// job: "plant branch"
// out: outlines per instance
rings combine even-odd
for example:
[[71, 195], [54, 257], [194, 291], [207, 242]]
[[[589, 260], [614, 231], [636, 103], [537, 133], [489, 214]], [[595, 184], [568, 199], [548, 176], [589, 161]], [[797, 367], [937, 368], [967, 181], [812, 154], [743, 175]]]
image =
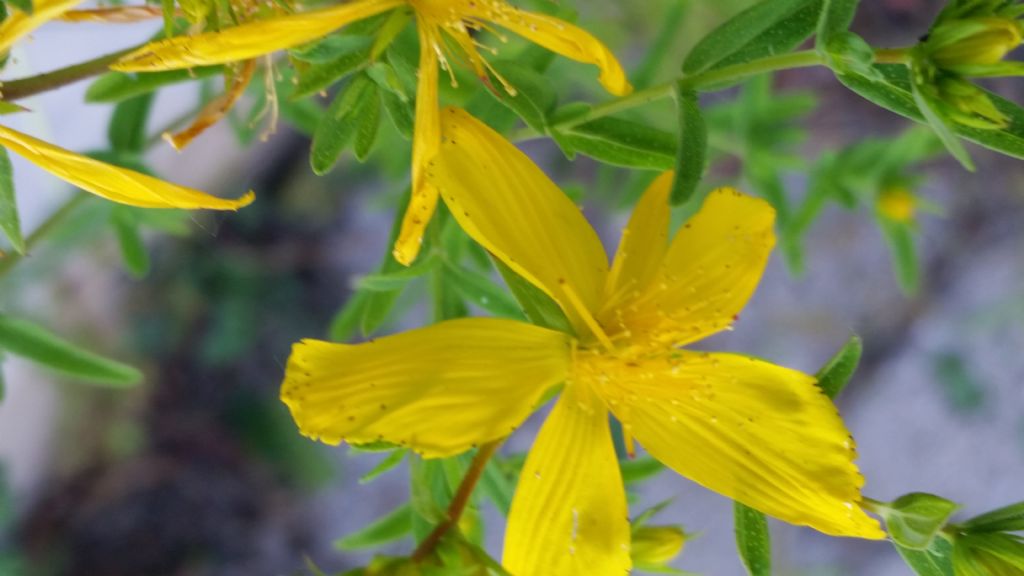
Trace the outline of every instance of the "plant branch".
[[[25, 247], [26, 254], [51, 232], [56, 228], [87, 199], [89, 195], [83, 192], [77, 192], [47, 218], [26, 240]], [[23, 254], [12, 252], [0, 260], [0, 278], [4, 277], [19, 262], [24, 258]]]
[[456, 492], [447, 510], [446, 517], [421, 543], [412, 554], [411, 558], [416, 561], [422, 561], [433, 551], [447, 532], [456, 526], [469, 501], [470, 497], [486, 466], [491, 457], [495, 454], [504, 439], [485, 444], [480, 447]]
[[107, 71], [109, 66], [124, 56], [140, 47], [139, 45], [98, 57], [88, 61], [34, 76], [14, 80], [0, 82], [0, 97], [5, 101], [13, 101], [65, 86]]

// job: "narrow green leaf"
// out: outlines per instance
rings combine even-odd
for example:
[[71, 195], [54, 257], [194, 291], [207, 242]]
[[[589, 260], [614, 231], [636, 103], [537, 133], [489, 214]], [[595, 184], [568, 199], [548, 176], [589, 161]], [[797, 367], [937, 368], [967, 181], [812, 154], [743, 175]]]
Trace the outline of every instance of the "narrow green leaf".
[[92, 103], [112, 103], [151, 92], [165, 86], [178, 83], [198, 80], [220, 74], [223, 70], [223, 66], [209, 66], [181, 70], [139, 73], [109, 72], [100, 76], [88, 87], [85, 97], [86, 101]]
[[969, 154], [951, 128], [948, 121], [927, 96], [921, 92], [916, 83], [912, 83], [912, 95], [927, 124], [931, 127], [950, 153], [955, 158], [969, 171], [975, 171], [975, 167]]
[[498, 72], [510, 85], [515, 87], [515, 94], [509, 94], [507, 90], [499, 88], [487, 92], [518, 115], [529, 127], [541, 134], [546, 133], [548, 115], [553, 111], [557, 101], [557, 96], [548, 79], [527, 66], [508, 61], [497, 61], [493, 63]]
[[393, 451], [376, 465], [373, 469], [359, 478], [359, 484], [367, 484], [386, 472], [391, 470], [400, 464], [408, 454], [408, 449], [398, 449]]
[[58, 371], [92, 382], [122, 387], [138, 384], [142, 379], [142, 373], [131, 366], [93, 354], [55, 335], [34, 323], [0, 314], [0, 348]]
[[750, 576], [771, 576], [771, 550], [770, 535], [765, 515], [738, 502], [734, 502], [734, 509], [736, 542], [742, 560]]
[[21, 11], [27, 14], [32, 14], [34, 10], [33, 0], [6, 0], [7, 3]]
[[503, 278], [530, 321], [538, 325], [572, 334], [574, 330], [559, 305], [541, 290], [521, 277], [499, 260], [493, 259], [496, 268]]
[[818, 24], [822, 0], [764, 0], [738, 14], [713, 30], [696, 44], [684, 60], [683, 70], [688, 76], [730, 65], [747, 62], [757, 58], [785, 53], [798, 46], [813, 34]]
[[381, 100], [379, 96], [380, 88], [375, 83], [370, 85], [364, 102], [360, 109], [360, 113], [357, 119], [358, 123], [356, 130], [353, 151], [358, 161], [362, 162], [366, 161], [376, 141], [379, 132], [381, 112]]
[[297, 83], [292, 94], [292, 99], [299, 99], [322, 91], [353, 73], [368, 62], [370, 48], [366, 47], [352, 52], [342, 54], [334, 59], [324, 62], [315, 63], [299, 72]]
[[931, 547], [927, 550], [916, 550], [900, 546], [894, 543], [896, 550], [917, 576], [954, 576], [952, 561], [953, 548], [951, 544], [943, 538], [935, 538]]
[[418, 260], [409, 267], [403, 267], [364, 276], [357, 281], [357, 289], [373, 292], [389, 292], [403, 289], [411, 281], [422, 277], [437, 268], [441, 263], [441, 259], [433, 255], [427, 255], [426, 257]]
[[163, 31], [165, 38], [170, 38], [173, 36], [175, 25], [175, 13], [176, 9], [174, 0], [161, 0], [162, 13], [164, 26]]
[[147, 125], [153, 101], [153, 93], [151, 92], [120, 101], [114, 108], [108, 128], [108, 138], [112, 148], [117, 152], [128, 153], [142, 153], [147, 145]]
[[681, 80], [676, 86], [677, 113], [680, 133], [673, 186], [670, 196], [670, 202], [674, 205], [680, 205], [692, 198], [703, 176], [707, 159], [707, 127], [701, 110], [697, 93], [687, 89]]
[[352, 29], [347, 28], [338, 33], [329, 34], [316, 41], [289, 49], [287, 54], [297, 60], [310, 63], [319, 63], [328, 62], [359, 51], [366, 51], [367, 55], [371, 40], [365, 36], [345, 34]]
[[331, 340], [342, 342], [347, 341], [354, 337], [360, 326], [367, 307], [370, 301], [371, 293], [366, 291], [355, 291], [333, 318], [328, 329], [328, 336]]
[[495, 505], [503, 515], [507, 516], [510, 510], [513, 497], [515, 490], [515, 482], [504, 473], [499, 467], [496, 462], [492, 460], [486, 466], [480, 481], [480, 489]]
[[517, 319], [525, 319], [521, 307], [514, 298], [488, 278], [482, 275], [459, 266], [447, 264], [446, 268], [452, 286], [467, 300], [489, 312], [498, 316]]
[[846, 343], [816, 374], [817, 384], [828, 397], [834, 399], [845, 387], [858, 367], [862, 354], [863, 348], [862, 341], [858, 335], [852, 335]]
[[677, 147], [676, 138], [673, 134], [635, 122], [615, 117], [605, 117], [565, 129], [557, 131], [559, 137], [555, 140], [563, 148], [567, 145], [572, 151], [582, 153], [607, 164], [644, 169], [669, 170], [676, 166]]
[[133, 277], [142, 278], [147, 274], [150, 268], [150, 259], [142, 239], [138, 223], [134, 218], [131, 211], [120, 206], [116, 206], [111, 213], [111, 222], [118, 240], [123, 261], [126, 268]]
[[886, 221], [880, 223], [882, 231], [890, 251], [898, 284], [905, 294], [915, 294], [920, 286], [920, 266], [914, 241], [912, 228], [906, 224]]
[[358, 127], [358, 119], [366, 110], [371, 99], [377, 100], [376, 86], [366, 75], [360, 75], [336, 95], [313, 136], [310, 159], [314, 174], [323, 175], [330, 171], [344, 150], [352, 142]]
[[407, 140], [411, 139], [413, 133], [414, 119], [413, 113], [411, 107], [411, 102], [403, 101], [400, 97], [393, 93], [383, 89], [380, 93], [380, 98], [388, 117], [400, 135]]
[[830, 43], [835, 37], [848, 31], [858, 7], [859, 0], [823, 0], [823, 7], [820, 14], [816, 32], [816, 42], [819, 49], [827, 51]]
[[984, 533], [995, 532], [1024, 531], [1024, 500], [986, 513], [973, 518], [958, 527], [963, 531], [969, 533]]
[[369, 548], [377, 546], [400, 539], [409, 534], [412, 528], [412, 509], [409, 503], [401, 506], [358, 531], [335, 541], [334, 546], [337, 550], [348, 551]]
[[17, 207], [14, 185], [12, 165], [6, 148], [0, 147], [0, 227], [4, 232], [14, 249], [20, 254], [24, 254], [26, 249], [25, 242], [21, 230], [19, 213]]
[[628, 485], [633, 483], [637, 483], [652, 478], [661, 472], [667, 469], [666, 466], [656, 459], [649, 457], [638, 457], [638, 458], [620, 461], [620, 468], [624, 483]]

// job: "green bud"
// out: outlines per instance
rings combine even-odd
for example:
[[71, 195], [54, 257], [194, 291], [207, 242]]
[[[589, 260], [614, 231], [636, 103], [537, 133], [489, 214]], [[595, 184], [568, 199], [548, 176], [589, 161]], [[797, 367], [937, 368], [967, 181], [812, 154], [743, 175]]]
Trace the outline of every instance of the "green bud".
[[864, 39], [857, 35], [849, 32], [836, 34], [828, 43], [825, 50], [825, 56], [828, 60], [830, 69], [842, 73], [855, 73], [869, 77], [876, 77], [880, 74], [873, 66], [875, 55], [874, 50]]
[[644, 526], [633, 531], [630, 550], [632, 560], [637, 567], [643, 569], [651, 569], [663, 567], [680, 554], [688, 537], [679, 526]]
[[875, 504], [875, 511], [883, 517], [892, 540], [899, 545], [914, 550], [924, 550], [928, 548], [933, 539], [946, 524], [951, 515], [959, 508], [958, 504], [935, 495], [924, 493], [912, 493], [903, 496], [888, 504]]
[[956, 576], [1018, 576], [1024, 573], [1024, 539], [1017, 535], [1005, 533], [961, 535], [955, 539], [953, 553], [953, 566]]
[[961, 67], [973, 69], [978, 66], [993, 65], [999, 63], [1010, 52], [1020, 45], [1023, 40], [1021, 22], [1008, 18], [984, 17], [960, 20], [955, 20], [941, 24], [934, 28], [925, 44], [927, 55], [937, 67], [955, 72]]

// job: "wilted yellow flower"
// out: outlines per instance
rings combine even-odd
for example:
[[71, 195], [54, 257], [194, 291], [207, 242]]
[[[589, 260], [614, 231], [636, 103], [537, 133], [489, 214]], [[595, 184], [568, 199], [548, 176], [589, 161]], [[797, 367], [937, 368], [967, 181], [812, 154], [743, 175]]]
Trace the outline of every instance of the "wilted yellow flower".
[[253, 202], [254, 194], [251, 190], [236, 200], [219, 198], [200, 191], [172, 184], [141, 173], [102, 162], [61, 148], [6, 127], [0, 126], [0, 145], [30, 161], [34, 164], [77, 187], [112, 201], [124, 204], [146, 208], [168, 208], [236, 210]]
[[33, 3], [33, 12], [29, 14], [16, 9], [0, 24], [0, 53], [6, 53], [15, 42], [30, 33], [43, 24], [60, 16], [81, 2], [81, 0], [38, 0]]
[[463, 111], [448, 108], [442, 115], [442, 145], [426, 174], [464, 230], [493, 255], [554, 299], [572, 323], [572, 331], [562, 332], [511, 320], [479, 318], [458, 319], [352, 346], [306, 339], [293, 347], [281, 393], [302, 433], [329, 443], [385, 441], [409, 447], [426, 457], [447, 457], [511, 434], [552, 386], [565, 384], [523, 467], [509, 518], [503, 563], [515, 576], [621, 576], [630, 566], [630, 531], [624, 490], [609, 426], [609, 412], [621, 421], [630, 448], [635, 438], [655, 457], [689, 479], [771, 515], [833, 535], [883, 538], [879, 525], [863, 512], [853, 442], [834, 406], [810, 376], [746, 356], [680, 349], [731, 325], [757, 285], [774, 243], [774, 213], [769, 204], [728, 189], [713, 192], [698, 213], [668, 242], [670, 173], [659, 178], [642, 197], [627, 227], [611, 268], [598, 236], [571, 201], [522, 152]]
[[[439, 66], [451, 72], [452, 61], [466, 61], [482, 79], [488, 80], [489, 65], [481, 53], [473, 32], [491, 29], [492, 23], [573, 60], [597, 65], [601, 69], [600, 82], [613, 94], [629, 93], [631, 87], [620, 64], [605, 46], [586, 31], [554, 17], [523, 11], [502, 0], [356, 0], [337, 6], [257, 21], [221, 31], [173, 38], [152, 43], [127, 56], [112, 67], [117, 70], [138, 72], [176, 69], [246, 60], [313, 41], [346, 25], [400, 7], [410, 7], [415, 12], [420, 41], [420, 56], [413, 149], [412, 194], [394, 250], [395, 259], [404, 264], [410, 264], [418, 254], [424, 231], [436, 207], [437, 192], [422, 175], [426, 164], [436, 152], [440, 142], [438, 81]], [[514, 94], [514, 88], [501, 80], [507, 90]]]

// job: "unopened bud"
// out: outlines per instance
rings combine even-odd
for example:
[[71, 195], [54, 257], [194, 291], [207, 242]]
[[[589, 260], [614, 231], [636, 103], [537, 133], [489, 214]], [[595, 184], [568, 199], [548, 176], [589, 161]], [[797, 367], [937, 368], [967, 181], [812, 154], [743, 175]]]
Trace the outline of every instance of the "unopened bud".
[[1020, 45], [1024, 39], [1020, 21], [1007, 18], [985, 17], [962, 20], [955, 20], [941, 24], [934, 29], [926, 44], [931, 60], [940, 68], [956, 72], [961, 69], [968, 71], [976, 70], [980, 66], [993, 65], [1001, 62], [1006, 55]]
[[651, 567], [663, 567], [682, 552], [687, 536], [682, 529], [676, 526], [642, 526], [633, 532], [631, 544], [631, 556], [634, 563], [638, 568]]
[[902, 223], [909, 223], [913, 221], [917, 211], [917, 200], [910, 190], [903, 186], [892, 186], [882, 190], [876, 201], [876, 208], [883, 217], [891, 221]]

